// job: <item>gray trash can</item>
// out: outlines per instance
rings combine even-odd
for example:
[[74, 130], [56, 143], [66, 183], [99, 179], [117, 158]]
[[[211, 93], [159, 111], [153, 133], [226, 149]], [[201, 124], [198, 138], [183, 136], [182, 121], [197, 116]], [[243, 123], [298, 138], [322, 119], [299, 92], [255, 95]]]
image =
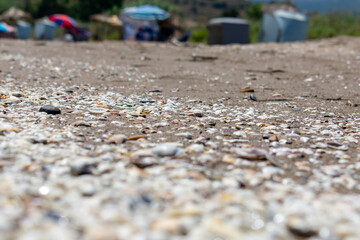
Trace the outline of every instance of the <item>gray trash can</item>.
[[239, 18], [216, 18], [209, 21], [208, 26], [209, 33], [208, 40], [208, 45], [221, 44], [233, 44], [237, 43], [241, 44], [245, 44], [249, 43], [249, 24], [246, 20]]
[[294, 12], [283, 10], [277, 10], [271, 13], [265, 13], [262, 20], [262, 24], [259, 36], [259, 42], [282, 42], [303, 41], [306, 39], [307, 31], [307, 20], [308, 20], [306, 15], [298, 12]]
[[16, 32], [16, 37], [19, 39], [25, 40], [29, 39], [31, 31], [31, 24], [23, 21], [19, 21], [17, 25]]
[[34, 36], [36, 40], [53, 40], [56, 29], [57, 29], [57, 25], [54, 23], [48, 20], [41, 20], [35, 23], [35, 31]]

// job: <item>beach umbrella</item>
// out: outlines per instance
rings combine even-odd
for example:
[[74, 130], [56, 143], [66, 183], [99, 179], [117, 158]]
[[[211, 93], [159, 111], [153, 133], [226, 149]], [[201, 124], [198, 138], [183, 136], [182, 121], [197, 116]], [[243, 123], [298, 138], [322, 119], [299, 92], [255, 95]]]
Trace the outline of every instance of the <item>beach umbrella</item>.
[[63, 28], [76, 28], [77, 26], [77, 25], [76, 21], [72, 18], [64, 14], [56, 14], [49, 16], [49, 20], [55, 23], [59, 26]]
[[4, 23], [0, 23], [0, 32], [2, 32], [9, 33], [14, 32], [14, 28]]
[[133, 19], [140, 20], [144, 20], [148, 21], [155, 20], [163, 20], [169, 18], [169, 14], [164, 10], [156, 6], [150, 5], [141, 5], [143, 6], [125, 8], [124, 13]]

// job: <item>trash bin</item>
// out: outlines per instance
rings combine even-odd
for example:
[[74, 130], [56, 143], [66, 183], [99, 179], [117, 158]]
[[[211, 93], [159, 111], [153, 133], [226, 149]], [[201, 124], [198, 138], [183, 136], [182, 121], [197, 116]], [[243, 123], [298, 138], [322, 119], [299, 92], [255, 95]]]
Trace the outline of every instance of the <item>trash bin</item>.
[[306, 39], [307, 29], [307, 15], [297, 12], [293, 12], [284, 10], [277, 10], [271, 13], [265, 13], [262, 20], [262, 24], [259, 36], [259, 42], [282, 42], [303, 41]]
[[237, 43], [241, 44], [245, 44], [249, 43], [249, 24], [246, 20], [239, 18], [216, 18], [209, 21], [208, 26], [209, 33], [208, 42], [209, 45], [218, 44], [233, 44]]
[[31, 24], [23, 21], [19, 21], [17, 25], [16, 32], [16, 37], [19, 39], [25, 40], [29, 39], [31, 31]]
[[48, 20], [42, 20], [35, 23], [35, 32], [34, 36], [36, 40], [52, 40], [54, 37], [55, 32], [57, 28], [57, 25], [54, 23]]

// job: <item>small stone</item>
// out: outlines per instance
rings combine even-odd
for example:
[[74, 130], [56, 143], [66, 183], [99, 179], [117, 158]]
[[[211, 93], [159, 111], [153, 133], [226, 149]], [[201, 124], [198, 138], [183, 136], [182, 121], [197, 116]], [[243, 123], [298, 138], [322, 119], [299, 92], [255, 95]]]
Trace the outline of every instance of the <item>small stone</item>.
[[134, 159], [131, 161], [132, 163], [133, 164], [139, 168], [143, 169], [149, 167], [156, 165], [158, 163], [156, 159], [152, 157], [145, 157], [143, 158], [138, 158]]
[[155, 101], [153, 100], [141, 100], [138, 102], [143, 103], [155, 103]]
[[194, 137], [193, 134], [186, 132], [182, 133], [179, 133], [175, 134], [175, 136], [187, 138], [185, 139], [192, 139]]
[[131, 156], [131, 157], [139, 159], [140, 158], [153, 157], [153, 154], [151, 150], [147, 149], [141, 149], [139, 150], [138, 150], [132, 153]]
[[278, 142], [279, 141], [279, 137], [276, 135], [272, 135], [269, 139], [270, 142]]
[[324, 117], [331, 118], [337, 116], [333, 113], [329, 113], [329, 114], [324, 115]]
[[206, 124], [210, 126], [216, 126], [216, 121], [208, 121]]
[[187, 149], [188, 152], [203, 152], [204, 150], [204, 145], [200, 144], [194, 144], [190, 145]]
[[96, 164], [90, 161], [82, 160], [77, 160], [77, 162], [73, 163], [70, 168], [70, 172], [73, 176], [77, 176], [89, 174], [93, 174], [94, 171], [96, 167]]
[[271, 142], [270, 145], [270, 147], [279, 147], [280, 145], [280, 143], [276, 141], [275, 142]]
[[341, 150], [345, 151], [349, 149], [348, 148], [347, 146], [337, 142], [333, 141], [332, 142], [328, 142], [327, 145], [327, 147], [332, 149]]
[[222, 161], [223, 162], [230, 164], [235, 164], [235, 163], [237, 159], [228, 154], [227, 154], [223, 156]]
[[70, 124], [73, 126], [78, 127], [91, 127], [93, 126], [89, 123], [83, 120], [80, 120], [76, 121]]
[[162, 144], [157, 146], [152, 149], [152, 153], [156, 156], [161, 157], [165, 157], [174, 156], [180, 153], [180, 149], [174, 145], [170, 144]]
[[243, 149], [239, 149], [239, 148], [235, 150], [235, 153], [240, 157], [249, 160], [266, 160], [267, 158], [267, 152], [264, 150], [255, 148]]
[[297, 236], [301, 237], [305, 237], [307, 238], [317, 235], [317, 231], [309, 224], [305, 220], [298, 217], [289, 217], [288, 221], [287, 222], [287, 226], [290, 232]]
[[310, 97], [310, 93], [306, 92], [305, 92], [301, 94], [301, 97], [307, 98]]
[[246, 136], [246, 132], [240, 130], [238, 131], [233, 132], [233, 136], [234, 135], [238, 137], [241, 137], [246, 138], [247, 134]]
[[13, 92], [15, 93], [12, 93], [12, 96], [20, 98], [23, 97], [23, 94], [17, 92]]
[[162, 90], [156, 89], [148, 91], [151, 93], [158, 93], [162, 92]]
[[197, 160], [198, 162], [204, 164], [209, 163], [214, 164], [218, 162], [219, 161], [217, 157], [211, 154], [203, 154], [201, 155], [197, 158]]
[[49, 194], [50, 190], [51, 189], [47, 186], [42, 186], [38, 189], [38, 193], [43, 196], [45, 196]]
[[93, 109], [88, 109], [89, 112], [93, 114], [103, 114], [108, 111], [106, 110], [108, 109], [102, 108], [91, 108]]
[[122, 134], [118, 134], [114, 135], [110, 137], [109, 137], [107, 142], [113, 144], [120, 144], [124, 143], [128, 140], [127, 136], [126, 136]]
[[96, 194], [96, 189], [94, 185], [89, 183], [84, 183], [86, 184], [81, 184], [80, 188], [81, 188], [82, 195], [88, 197], [92, 196]]
[[40, 112], [47, 112], [45, 113], [55, 115], [57, 114], [61, 114], [61, 110], [58, 108], [52, 105], [45, 105], [41, 107], [39, 111]]
[[248, 86], [245, 87], [241, 89], [240, 88], [240, 92], [255, 92], [255, 91], [252, 87]]
[[257, 101], [257, 100], [256, 96], [252, 94], [251, 96], [250, 94], [250, 99], [253, 101]]
[[182, 230], [182, 228], [179, 220], [178, 220], [174, 218], [162, 218], [164, 219], [159, 219], [154, 221], [151, 225], [151, 229], [155, 231], [164, 232], [166, 232], [170, 234], [181, 234]]
[[188, 114], [189, 116], [202, 117], [204, 116], [203, 112], [199, 110], [194, 110], [196, 111], [191, 112]]
[[132, 136], [127, 139], [130, 141], [137, 140], [146, 138], [146, 136], [144, 135], [134, 135], [136, 136]]
[[301, 137], [300, 140], [301, 142], [305, 143], [309, 142], [310, 138], [306, 137]]

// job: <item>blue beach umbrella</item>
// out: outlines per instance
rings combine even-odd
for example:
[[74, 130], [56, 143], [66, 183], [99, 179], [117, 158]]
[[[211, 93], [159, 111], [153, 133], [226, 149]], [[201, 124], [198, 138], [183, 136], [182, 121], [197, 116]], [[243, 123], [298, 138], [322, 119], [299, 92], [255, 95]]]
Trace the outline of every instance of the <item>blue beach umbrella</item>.
[[143, 6], [125, 8], [124, 13], [133, 19], [140, 20], [145, 20], [149, 21], [154, 20], [163, 20], [169, 18], [169, 14], [164, 10], [156, 6], [150, 5], [141, 5]]

